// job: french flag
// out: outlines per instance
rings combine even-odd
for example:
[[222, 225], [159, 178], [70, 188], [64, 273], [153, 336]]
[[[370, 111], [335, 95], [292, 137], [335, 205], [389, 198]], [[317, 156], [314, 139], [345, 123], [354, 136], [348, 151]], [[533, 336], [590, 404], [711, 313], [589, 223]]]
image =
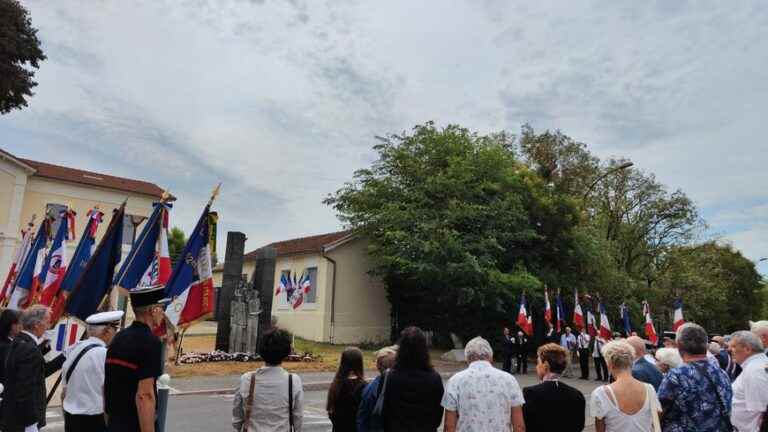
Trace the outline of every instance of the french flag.
[[574, 310], [573, 321], [574, 325], [578, 330], [582, 330], [584, 327], [584, 318], [582, 310], [579, 299], [578, 291], [576, 288], [574, 298]]
[[608, 340], [612, 339], [613, 335], [609, 320], [608, 319], [606, 310], [603, 304], [599, 302], [600, 320], [600, 326], [599, 333], [602, 338]]
[[309, 273], [304, 273], [301, 278], [300, 287], [304, 294], [308, 294], [310, 292], [311, 288], [311, 282]]
[[551, 306], [548, 295], [548, 291], [545, 287], [544, 303], [545, 301], [544, 317], [546, 322], [551, 325], [552, 321], [552, 313]]
[[52, 333], [49, 339], [54, 343], [52, 347], [55, 351], [60, 352], [64, 351], [79, 341], [85, 329], [85, 326], [79, 324], [78, 320], [70, 319], [66, 319], [60, 321], [50, 333]]
[[645, 321], [645, 333], [648, 340], [654, 345], [658, 345], [658, 336], [656, 332], [651, 315], [649, 306], [647, 301], [643, 301], [643, 313]]
[[559, 296], [559, 292], [556, 298], [556, 331], [559, 333], [563, 331], [563, 327], [565, 316], [560, 295]]
[[297, 309], [299, 307], [303, 304], [303, 291], [302, 287], [303, 275], [297, 280], [295, 272], [293, 274], [291, 284], [292, 289], [288, 296], [293, 309]]
[[58, 293], [65, 274], [67, 269], [68, 263], [66, 251], [67, 245], [67, 240], [73, 240], [74, 227], [69, 226], [74, 223], [74, 212], [70, 211], [64, 211], [60, 213], [60, 223], [52, 244], [50, 252], [46, 258], [40, 277], [40, 285], [43, 287], [39, 297], [39, 303], [47, 306], [51, 306], [54, 299]]
[[628, 308], [624, 302], [620, 306], [620, 314], [622, 321], [625, 333], [627, 337], [631, 336], [632, 331], [632, 327], [629, 313]]
[[529, 337], [532, 333], [532, 323], [528, 316], [525, 297], [523, 293], [521, 296], [518, 315], [516, 323]]
[[587, 313], [587, 330], [589, 335], [593, 337], [597, 335], [597, 325], [595, 316], [591, 310], [590, 309]]
[[15, 287], [10, 295], [10, 299], [8, 305], [9, 309], [18, 310], [27, 306], [30, 302], [30, 294], [33, 293], [38, 283], [37, 277], [42, 269], [42, 261], [45, 255], [45, 248], [48, 238], [50, 220], [46, 219], [41, 225], [29, 250], [17, 278]]
[[165, 285], [170, 278], [171, 268], [168, 246], [167, 234], [168, 226], [168, 213], [171, 207], [169, 203], [159, 202], [154, 204], [153, 212], [132, 247], [132, 248], [115, 277], [114, 284], [124, 290], [129, 291], [138, 287], [149, 287]]
[[674, 307], [673, 324], [673, 328], [672, 326], [673, 331], [677, 331], [677, 329], [685, 323], [683, 315], [683, 305], [682, 300], [679, 298], [675, 300], [673, 305]]
[[34, 223], [30, 222], [28, 228], [28, 229], [21, 231], [22, 237], [21, 242], [6, 278], [1, 291], [0, 292], [0, 305], [9, 296], [13, 286], [15, 286], [15, 282], [18, 275], [19, 269], [23, 264], [30, 249], [32, 244]]
[[287, 288], [289, 284], [288, 280], [285, 274], [281, 274], [280, 280], [278, 286], [276, 290], [275, 296], [279, 296], [282, 292], [287, 292]]

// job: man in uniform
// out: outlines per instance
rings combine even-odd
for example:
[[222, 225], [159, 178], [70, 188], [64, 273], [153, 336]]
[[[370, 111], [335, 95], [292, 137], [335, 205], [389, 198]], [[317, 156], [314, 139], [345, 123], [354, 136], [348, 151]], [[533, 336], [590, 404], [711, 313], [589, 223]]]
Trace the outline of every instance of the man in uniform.
[[512, 361], [514, 346], [514, 338], [511, 336], [509, 328], [503, 328], [502, 351], [503, 362], [502, 369], [506, 372], [511, 373]]
[[62, 375], [64, 379], [63, 403], [65, 426], [65, 432], [102, 432], [106, 430], [103, 395], [105, 362], [107, 347], [119, 328], [120, 320], [124, 313], [120, 311], [112, 311], [99, 313], [89, 316], [86, 321], [89, 338], [80, 342], [72, 347], [62, 368]]
[[515, 339], [515, 344], [516, 364], [517, 362], [516, 370], [517, 374], [527, 374], [528, 340], [523, 331], [518, 331], [517, 335]]
[[105, 396], [105, 412], [107, 416], [107, 430], [111, 432], [155, 432], [156, 396], [156, 380], [162, 372], [161, 341], [151, 332], [165, 320], [161, 303], [164, 297], [164, 291], [162, 286], [130, 291], [130, 298], [136, 321], [115, 336], [107, 351], [106, 359], [104, 392]]

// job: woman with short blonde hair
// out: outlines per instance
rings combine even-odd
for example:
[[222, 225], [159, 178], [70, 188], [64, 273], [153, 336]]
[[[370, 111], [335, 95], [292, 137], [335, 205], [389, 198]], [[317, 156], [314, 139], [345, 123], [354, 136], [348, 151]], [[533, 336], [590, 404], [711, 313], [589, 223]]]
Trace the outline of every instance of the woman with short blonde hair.
[[660, 405], [655, 390], [650, 384], [646, 384], [633, 378], [631, 372], [634, 361], [635, 350], [630, 344], [623, 340], [610, 342], [603, 347], [602, 353], [606, 361], [610, 373], [616, 379], [613, 384], [601, 386], [594, 390], [591, 397], [591, 411], [595, 418], [595, 431], [600, 432], [645, 432], [660, 431], [659, 420]]

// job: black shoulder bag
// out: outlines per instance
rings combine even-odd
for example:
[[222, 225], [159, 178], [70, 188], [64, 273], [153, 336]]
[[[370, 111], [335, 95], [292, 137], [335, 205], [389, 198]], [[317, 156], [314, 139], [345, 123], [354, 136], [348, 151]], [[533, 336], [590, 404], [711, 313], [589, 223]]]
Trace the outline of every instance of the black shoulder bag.
[[289, 432], [294, 432], [293, 406], [293, 385], [292, 374], [289, 373], [289, 403]]
[[725, 424], [728, 431], [731, 432], [736, 431], [732, 424], [724, 403], [720, 396], [719, 392], [717, 391], [717, 387], [714, 381], [710, 376], [705, 369], [700, 368], [694, 361], [688, 364], [690, 364], [700, 373], [703, 375], [712, 386], [717, 400], [720, 408], [722, 417], [721, 419]]
[[90, 350], [99, 346], [98, 344], [92, 344], [83, 348], [78, 354], [69, 368], [65, 377], [65, 384], [69, 381], [71, 376], [79, 362], [86, 353]]

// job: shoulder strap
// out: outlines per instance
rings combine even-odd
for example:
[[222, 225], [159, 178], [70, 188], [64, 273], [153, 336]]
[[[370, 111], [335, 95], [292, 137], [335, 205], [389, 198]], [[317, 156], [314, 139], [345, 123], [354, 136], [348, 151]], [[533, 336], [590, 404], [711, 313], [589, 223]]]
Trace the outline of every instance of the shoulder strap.
[[288, 393], [289, 417], [289, 424], [290, 428], [289, 431], [292, 432], [294, 431], [293, 407], [293, 380], [292, 378], [293, 374], [289, 373], [289, 377], [288, 388], [289, 389]]
[[243, 424], [242, 429], [243, 432], [247, 432], [250, 424], [250, 418], [252, 411], [253, 402], [255, 385], [255, 373], [251, 373], [249, 391], [246, 404], [245, 411], [245, 415]]
[[79, 362], [86, 353], [90, 350], [99, 346], [98, 344], [91, 344], [84, 347], [78, 354], [69, 368], [66, 374], [65, 379], [65, 384], [69, 381], [71, 376]]

